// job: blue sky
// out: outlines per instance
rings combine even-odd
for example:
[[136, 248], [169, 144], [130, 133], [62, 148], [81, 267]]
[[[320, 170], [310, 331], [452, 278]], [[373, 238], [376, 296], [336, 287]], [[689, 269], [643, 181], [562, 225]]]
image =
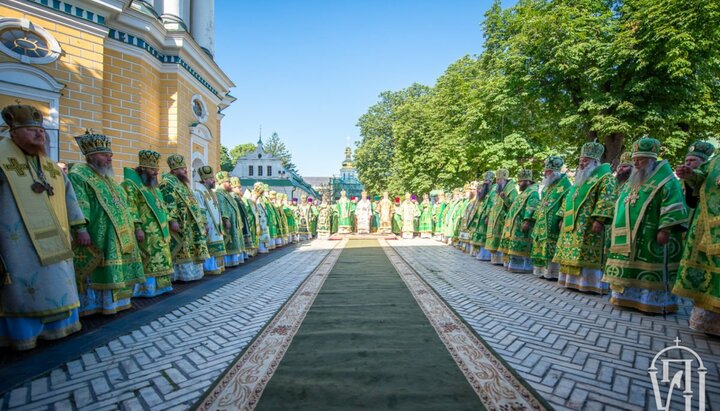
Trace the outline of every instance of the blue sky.
[[222, 144], [230, 148], [241, 143], [257, 141], [260, 125], [266, 139], [275, 130], [290, 150], [300, 173], [305, 176], [329, 176], [338, 172], [348, 137], [353, 148], [360, 138], [357, 120], [378, 98], [381, 91], [402, 89], [415, 82], [432, 85], [452, 62], [467, 54], [478, 54], [482, 48], [481, 20], [493, 1], [426, 1], [422, 0], [380, 1], [369, 0], [351, 1], [252, 1], [216, 0], [215, 9], [216, 48], [215, 59], [237, 86], [231, 92], [238, 100], [226, 110], [222, 126]]

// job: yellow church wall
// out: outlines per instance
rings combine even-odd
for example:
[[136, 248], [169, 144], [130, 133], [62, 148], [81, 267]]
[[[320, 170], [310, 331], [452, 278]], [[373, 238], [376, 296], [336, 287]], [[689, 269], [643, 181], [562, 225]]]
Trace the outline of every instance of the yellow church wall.
[[[75, 162], [83, 160], [73, 137], [91, 128], [97, 131], [102, 131], [103, 67], [103, 49], [104, 37], [89, 34], [69, 26], [17, 11], [0, 5], [0, 14], [4, 17], [25, 18], [48, 31], [60, 44], [63, 52], [57, 60], [48, 64], [32, 65], [51, 76], [59, 82], [65, 84], [65, 88], [61, 91], [59, 114], [60, 121], [59, 134], [59, 156], [61, 161]], [[16, 62], [18, 61], [0, 52], [0, 62]]]
[[[118, 180], [122, 175], [122, 167], [135, 167], [137, 163], [137, 152], [142, 149], [152, 149], [162, 153], [161, 171], [167, 171], [166, 159], [168, 155], [177, 153], [186, 157], [188, 166], [191, 166], [193, 151], [207, 158], [209, 164], [219, 169], [220, 149], [220, 122], [217, 112], [218, 97], [213, 94], [178, 64], [160, 64], [153, 55], [144, 50], [108, 37], [105, 29], [99, 26], [96, 35], [75, 27], [61, 19], [56, 22], [0, 4], [0, 16], [26, 19], [50, 33], [60, 44], [63, 53], [57, 60], [48, 64], [32, 64], [32, 66], [43, 71], [65, 86], [61, 91], [59, 102], [59, 160], [66, 162], [80, 162], [85, 161], [73, 137], [84, 133], [87, 128], [111, 138], [114, 155], [114, 167]], [[212, 137], [208, 140], [192, 137], [190, 129], [198, 121], [192, 111], [192, 98], [195, 94], [201, 96], [208, 112], [205, 123]], [[8, 62], [17, 63], [15, 59], [0, 52], [0, 63]]]

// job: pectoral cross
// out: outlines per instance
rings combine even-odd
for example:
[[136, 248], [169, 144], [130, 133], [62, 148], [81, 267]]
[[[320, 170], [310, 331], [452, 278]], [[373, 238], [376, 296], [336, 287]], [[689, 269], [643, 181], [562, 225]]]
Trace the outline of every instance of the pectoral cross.
[[635, 203], [639, 198], [639, 197], [637, 193], [638, 192], [632, 191], [627, 196], [625, 199], [625, 202], [631, 204], [629, 205], [634, 205]]
[[60, 173], [54, 166], [52, 162], [48, 161], [43, 165], [43, 170], [47, 172], [50, 176], [51, 178], [55, 178], [60, 175]]
[[17, 159], [11, 157], [10, 159], [9, 157], [9, 164], [4, 164], [4, 167], [11, 171], [15, 171], [19, 176], [23, 176], [25, 175], [25, 171], [23, 170], [29, 170], [29, 165], [27, 164], [23, 164], [18, 162]]

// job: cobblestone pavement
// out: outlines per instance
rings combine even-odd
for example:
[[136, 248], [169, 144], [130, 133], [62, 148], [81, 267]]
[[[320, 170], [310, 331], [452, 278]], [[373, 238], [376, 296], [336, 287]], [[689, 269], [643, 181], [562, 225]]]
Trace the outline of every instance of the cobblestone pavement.
[[[666, 317], [645, 315], [636, 311], [616, 308], [604, 297], [589, 295], [561, 288], [554, 282], [536, 278], [530, 274], [513, 274], [491, 264], [479, 261], [453, 248], [431, 240], [414, 239], [388, 242], [449, 304], [482, 337], [525, 379], [558, 410], [655, 410], [655, 400], [647, 370], [652, 359], [660, 349], [673, 345], [676, 337], [681, 339], [681, 344], [696, 351], [704, 361], [707, 368], [706, 386], [708, 409], [720, 410], [720, 339], [690, 330], [687, 323], [691, 306], [685, 301], [679, 313]], [[681, 393], [675, 393], [672, 409], [683, 409]]]
[[131, 333], [119, 337], [44, 375], [10, 391], [1, 399], [0, 408], [14, 410], [103, 410], [107, 409], [140, 410], [188, 409], [263, 327], [338, 242], [314, 241], [200, 298], [140, 327]]

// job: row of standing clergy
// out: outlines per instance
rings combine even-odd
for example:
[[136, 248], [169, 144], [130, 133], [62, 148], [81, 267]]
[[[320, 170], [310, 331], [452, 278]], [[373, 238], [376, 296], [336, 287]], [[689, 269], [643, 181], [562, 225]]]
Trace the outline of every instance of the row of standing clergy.
[[96, 313], [112, 314], [131, 307], [132, 297], [152, 297], [171, 291], [173, 281], [193, 281], [209, 274], [221, 274], [226, 268], [239, 265], [247, 258], [311, 236], [309, 229], [301, 236], [296, 217], [297, 209], [281, 195], [275, 196], [260, 183], [241, 196], [240, 182], [222, 171], [215, 176], [209, 166], [200, 167], [199, 174], [202, 181], [192, 190], [184, 157], [173, 154], [166, 159], [171, 172], [158, 177], [160, 153], [149, 150], [140, 150], [138, 167], [124, 169], [123, 183], [114, 181], [110, 140], [103, 134], [88, 133], [75, 138], [87, 162], [72, 165], [67, 175], [44, 153], [46, 134], [42, 126], [42, 116], [35, 107], [18, 104], [4, 108], [1, 115], [9, 127], [11, 138], [0, 139], [0, 202], [4, 211], [0, 228], [0, 345], [22, 350], [35, 347], [38, 339], [59, 339], [81, 329], [80, 316]]
[[511, 272], [532, 273], [558, 282], [561, 286], [585, 292], [602, 294], [609, 293], [611, 304], [650, 313], [672, 313], [678, 310], [677, 296], [689, 297], [694, 303], [690, 321], [691, 328], [720, 336], [720, 156], [712, 157], [716, 149], [709, 142], [699, 141], [690, 145], [684, 164], [673, 169], [668, 162], [658, 159], [662, 144], [654, 138], [642, 138], [633, 143], [632, 151], [623, 154], [615, 174], [600, 160], [605, 148], [599, 143], [586, 143], [582, 148], [574, 181], [561, 171], [565, 160], [554, 155], [545, 161], [542, 185], [535, 182], [529, 169], [520, 171], [515, 182], [504, 169], [485, 173], [483, 183], [467, 187], [465, 198], [458, 190], [448, 203], [441, 196], [434, 205], [434, 238], [448, 243], [484, 261], [503, 266]]

